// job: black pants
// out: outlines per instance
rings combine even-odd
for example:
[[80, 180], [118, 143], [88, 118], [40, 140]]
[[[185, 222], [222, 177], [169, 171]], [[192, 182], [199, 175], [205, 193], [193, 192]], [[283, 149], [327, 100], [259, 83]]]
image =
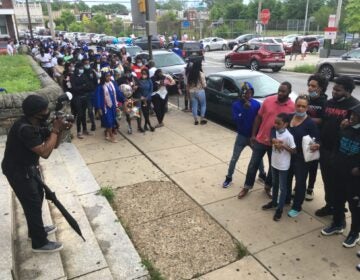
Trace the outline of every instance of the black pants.
[[333, 162], [332, 152], [328, 150], [320, 148], [320, 165], [323, 182], [324, 183], [325, 197], [326, 206], [333, 208], [334, 207], [335, 193], [335, 189], [336, 185], [335, 183], [334, 174], [336, 177], [336, 170], [334, 169]]
[[83, 130], [83, 131], [87, 131], [86, 117], [87, 103], [87, 99], [86, 95], [82, 95], [80, 96], [74, 96], [74, 105], [76, 113], [77, 118], [76, 116], [77, 133], [80, 133], [81, 131], [81, 126]]
[[48, 243], [47, 234], [45, 231], [42, 216], [42, 204], [44, 196], [44, 192], [42, 188], [36, 180], [32, 177], [28, 175], [26, 171], [18, 171], [10, 174], [6, 174], [6, 176], [10, 185], [14, 191], [22, 206], [26, 218], [28, 229], [29, 235], [32, 240], [32, 248], [36, 249], [41, 247]]
[[313, 190], [316, 180], [318, 167], [319, 161], [317, 160], [315, 160], [308, 163], [309, 167], [308, 178], [308, 190]]
[[88, 116], [90, 120], [93, 129], [94, 127], [95, 129], [95, 125], [94, 108], [94, 104], [93, 106], [94, 100], [94, 92], [90, 92], [86, 94], [87, 102], [87, 108]]
[[166, 112], [166, 107], [168, 100], [168, 96], [166, 95], [165, 99], [161, 98], [158, 94], [154, 94], [156, 95], [152, 96], [152, 101], [154, 108], [155, 113], [159, 124], [160, 124], [163, 122], [164, 116]]
[[343, 224], [345, 219], [344, 208], [345, 202], [348, 202], [351, 215], [351, 231], [356, 233], [360, 232], [360, 177], [351, 175], [351, 169], [344, 169], [338, 166], [336, 174], [334, 177], [335, 181], [335, 188], [334, 213], [333, 220], [334, 224], [339, 226]]
[[[128, 127], [131, 128], [131, 121], [130, 114], [126, 114], [126, 120], [128, 124]], [[138, 130], [139, 129], [141, 128], [141, 118], [136, 118]]]
[[142, 101], [141, 106], [141, 110], [144, 117], [145, 121], [144, 127], [148, 127], [147, 126], [151, 127], [150, 119], [149, 115], [151, 103], [150, 101]]

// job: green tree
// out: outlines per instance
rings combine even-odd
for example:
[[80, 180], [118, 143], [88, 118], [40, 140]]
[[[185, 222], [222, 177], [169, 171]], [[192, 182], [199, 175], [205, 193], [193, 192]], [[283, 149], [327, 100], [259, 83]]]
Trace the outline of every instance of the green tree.
[[69, 31], [74, 32], [83, 32], [84, 30], [84, 25], [80, 22], [72, 22], [69, 26]]
[[320, 30], [322, 30], [329, 25], [328, 24], [329, 15], [335, 13], [335, 9], [333, 7], [327, 6], [322, 6], [319, 10], [314, 13], [313, 16], [315, 17], [315, 21], [317, 25], [318, 25]]
[[115, 36], [119, 36], [124, 33], [124, 24], [121, 18], [116, 18], [111, 24], [112, 34]]
[[346, 27], [347, 27], [347, 31], [354, 33], [356, 33], [360, 32], [360, 12], [359, 14], [360, 8], [360, 1], [358, 0], [348, 0], [348, 2], [345, 8], [346, 13], [345, 14], [345, 18], [344, 22]]
[[107, 20], [105, 15], [103, 14], [98, 14], [93, 17], [91, 22], [95, 27], [96, 30], [93, 32], [97, 33], [101, 33], [110, 34], [111, 32], [111, 25], [109, 21]]
[[[284, 11], [284, 19], [302, 19], [305, 17], [306, 5], [307, 0], [284, 0], [283, 2], [284, 8], [283, 13]], [[325, 5], [325, 0], [311, 0], [309, 2], [308, 15], [312, 15], [315, 11], [319, 10], [321, 6]]]
[[98, 5], [94, 5], [91, 7], [91, 11], [94, 13], [113, 14], [127, 15], [129, 13], [126, 7], [127, 6], [125, 6], [121, 4], [109, 4], [107, 5], [102, 4]]
[[61, 22], [64, 26], [66, 31], [67, 30], [68, 30], [71, 23], [75, 22], [76, 20], [75, 16], [68, 10], [64, 10], [61, 14], [60, 19]]
[[168, 1], [164, 3], [160, 3], [156, 2], [156, 6], [158, 9], [167, 10], [176, 10], [180, 11], [184, 9], [182, 1], [178, 0], [168, 0]]

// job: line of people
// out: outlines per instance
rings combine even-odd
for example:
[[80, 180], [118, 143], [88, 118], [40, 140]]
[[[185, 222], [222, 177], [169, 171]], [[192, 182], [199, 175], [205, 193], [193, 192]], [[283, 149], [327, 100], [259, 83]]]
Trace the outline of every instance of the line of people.
[[[223, 186], [225, 188], [230, 187], [237, 162], [243, 149], [249, 145], [252, 149], [252, 155], [247, 170], [244, 185], [238, 195], [239, 200], [245, 198], [253, 187], [255, 182], [257, 171], [261, 169], [262, 158], [266, 153], [269, 161], [269, 170], [264, 181], [266, 195], [272, 200], [262, 206], [263, 210], [275, 210], [273, 218], [275, 222], [281, 219], [285, 205], [290, 205], [290, 209], [287, 214], [290, 218], [295, 218], [301, 213], [304, 200], [312, 201], [314, 194], [314, 187], [319, 163], [325, 191], [325, 206], [316, 211], [315, 215], [321, 217], [333, 215], [333, 222], [321, 230], [322, 235], [327, 236], [342, 233], [346, 227], [345, 212], [345, 203], [348, 202], [351, 215], [351, 225], [350, 232], [342, 243], [345, 248], [355, 247], [360, 238], [360, 102], [351, 95], [355, 87], [355, 83], [351, 77], [343, 76], [336, 78], [332, 91], [332, 98], [328, 99], [325, 93], [328, 86], [328, 80], [319, 74], [313, 74], [307, 80], [308, 94], [298, 96], [294, 103], [289, 96], [292, 90], [291, 84], [287, 82], [281, 83], [277, 95], [267, 97], [261, 106], [258, 101], [252, 98], [255, 92], [251, 84], [246, 82], [242, 85], [239, 99], [233, 103], [233, 118], [237, 126], [238, 132], [228, 170]], [[304, 143], [305, 137], [310, 137], [310, 141]], [[295, 177], [295, 186], [291, 186]], [[310, 155], [313, 160], [306, 159]], [[356, 268], [360, 270], [360, 263]]]

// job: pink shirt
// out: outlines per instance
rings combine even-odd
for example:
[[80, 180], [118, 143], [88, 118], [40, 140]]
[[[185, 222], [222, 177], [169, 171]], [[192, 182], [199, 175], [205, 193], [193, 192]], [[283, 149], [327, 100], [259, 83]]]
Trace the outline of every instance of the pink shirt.
[[279, 103], [277, 99], [279, 96], [275, 95], [266, 98], [263, 103], [259, 111], [258, 110], [258, 115], [263, 119], [260, 125], [259, 130], [256, 136], [256, 140], [260, 143], [266, 145], [271, 146], [270, 139], [271, 128], [274, 126], [274, 122], [276, 117], [279, 113], [294, 113], [295, 109], [295, 105], [293, 101], [289, 98], [285, 103]]

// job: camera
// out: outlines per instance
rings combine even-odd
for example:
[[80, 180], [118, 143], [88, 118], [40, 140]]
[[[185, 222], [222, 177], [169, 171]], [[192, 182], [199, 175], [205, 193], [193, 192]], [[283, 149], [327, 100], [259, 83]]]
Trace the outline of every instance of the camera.
[[70, 102], [73, 96], [72, 95], [70, 92], [64, 92], [66, 93], [60, 96], [59, 96], [56, 102], [54, 115], [50, 118], [50, 122], [51, 122], [56, 119], [60, 118], [64, 119], [64, 121], [68, 122], [73, 123], [75, 119], [73, 115], [71, 114], [63, 113], [65, 112], [61, 111], [63, 109], [64, 105]]

